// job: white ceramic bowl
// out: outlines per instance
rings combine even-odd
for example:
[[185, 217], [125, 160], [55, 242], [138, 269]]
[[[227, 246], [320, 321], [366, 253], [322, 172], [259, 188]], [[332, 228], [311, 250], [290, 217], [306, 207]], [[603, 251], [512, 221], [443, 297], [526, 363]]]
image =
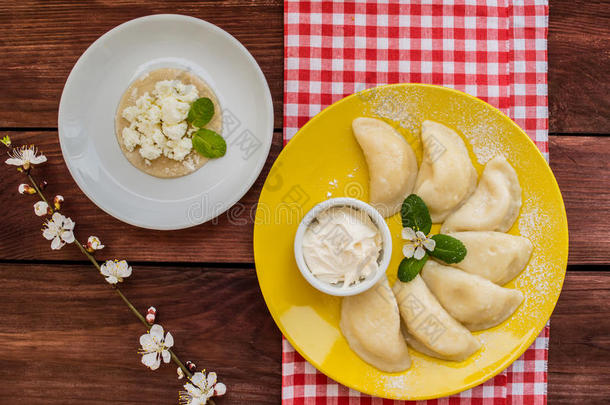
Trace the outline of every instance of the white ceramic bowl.
[[[71, 174], [82, 191], [99, 207], [109, 214], [127, 223], [141, 227], [162, 230], [187, 228], [207, 221], [219, 215], [236, 203], [248, 190], [257, 178], [267, 158], [273, 134], [273, 106], [267, 82], [257, 63], [245, 47], [229, 34], [212, 24], [189, 16], [164, 14], [138, 18], [117, 26], [96, 40], [83, 54], [75, 65], [66, 82], [59, 107], [59, 138], [64, 159]], [[151, 176], [132, 166], [122, 153], [115, 135], [115, 114], [121, 97], [132, 81], [147, 71], [165, 67], [180, 68], [190, 71], [203, 78], [217, 94], [223, 113], [223, 136], [227, 143], [227, 154], [221, 158], [212, 160], [193, 173], [179, 178], [163, 179]]]
[[[364, 202], [353, 198], [343, 197], [329, 199], [314, 206], [305, 216], [302, 220], [296, 232], [294, 243], [294, 250], [296, 262], [301, 273], [306, 280], [316, 289], [327, 294], [337, 296], [349, 296], [359, 294], [367, 290], [377, 283], [385, 273], [391, 259], [392, 247], [392, 240], [390, 231], [384, 219], [375, 208]], [[340, 284], [334, 285], [323, 281], [314, 276], [307, 266], [304, 258], [302, 245], [305, 232], [315, 218], [324, 211], [330, 208], [340, 206], [349, 206], [364, 212], [369, 215], [372, 221], [380, 231], [382, 240], [382, 249], [378, 259], [379, 267], [377, 271], [358, 283], [345, 288]]]

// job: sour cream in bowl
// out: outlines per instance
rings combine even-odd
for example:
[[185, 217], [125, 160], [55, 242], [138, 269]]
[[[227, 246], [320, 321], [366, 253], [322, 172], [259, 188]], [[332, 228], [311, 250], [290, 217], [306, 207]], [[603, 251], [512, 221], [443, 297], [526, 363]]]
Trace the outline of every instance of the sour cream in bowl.
[[363, 292], [374, 286], [385, 273], [391, 257], [392, 244], [390, 231], [384, 219], [375, 208], [360, 200], [345, 197], [330, 199], [316, 205], [304, 217], [297, 230], [294, 243], [294, 249], [296, 262], [303, 277], [315, 288], [330, 295], [341, 296], [355, 295]]

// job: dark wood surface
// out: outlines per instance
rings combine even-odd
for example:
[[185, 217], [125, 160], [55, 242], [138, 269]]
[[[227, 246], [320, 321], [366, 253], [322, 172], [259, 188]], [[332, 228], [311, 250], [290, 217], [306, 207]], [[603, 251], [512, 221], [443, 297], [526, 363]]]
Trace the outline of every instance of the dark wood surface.
[[[269, 158], [263, 172], [252, 188], [240, 201], [240, 208], [231, 209], [216, 220], [194, 228], [198, 235], [198, 249], [182, 242], [192, 235], [193, 229], [177, 231], [151, 231], [129, 226], [107, 215], [85, 196], [71, 178], [63, 160], [55, 132], [32, 131], [28, 132], [12, 132], [15, 143], [36, 143], [49, 158], [49, 163], [39, 171], [41, 178], [48, 178], [50, 183], [46, 191], [50, 196], [60, 192], [66, 199], [63, 212], [78, 221], [78, 233], [85, 238], [92, 233], [107, 241], [112, 241], [111, 245], [99, 253], [99, 258], [129, 257], [131, 261], [175, 262], [177, 256], [181, 262], [253, 263], [252, 241], [253, 221], [259, 194], [271, 165], [281, 150], [281, 131], [276, 131]], [[550, 136], [550, 163], [562, 192], [569, 219], [570, 241], [569, 264], [577, 265], [594, 264], [607, 264], [610, 248], [610, 233], [605, 222], [599, 220], [610, 213], [610, 168], [608, 157], [610, 150], [610, 137], [572, 136]], [[72, 249], [50, 250], [48, 241], [40, 237], [31, 237], [28, 249], [21, 249], [23, 228], [38, 229], [40, 220], [31, 214], [35, 198], [28, 196], [16, 197], [17, 186], [23, 179], [21, 174], [15, 171], [6, 171], [0, 185], [0, 206], [14, 205], [15, 215], [5, 218], [5, 231], [0, 234], [0, 260], [82, 260], [81, 252]], [[131, 243], [135, 240], [147, 240], [145, 244], [134, 250]], [[588, 215], [581, 215], [583, 199], [589, 204]], [[23, 204], [14, 204], [17, 197]]]
[[[265, 176], [281, 148], [283, 68], [283, 9], [281, 0], [256, 1], [226, 0], [215, 2], [51, 1], [26, 0], [0, 3], [0, 129], [9, 133], [16, 142], [36, 143], [49, 157], [49, 163], [39, 172], [50, 182], [48, 194], [61, 193], [66, 197], [65, 211], [78, 222], [79, 235], [97, 234], [110, 245], [100, 257], [126, 257], [138, 268], [124, 290], [140, 310], [156, 305], [163, 325], [175, 332], [177, 354], [219, 372], [230, 391], [219, 403], [280, 403], [281, 361], [280, 334], [267, 311], [253, 270], [251, 209], [256, 204]], [[270, 85], [275, 107], [275, 139], [265, 170], [241, 202], [246, 207], [236, 224], [224, 214], [217, 223], [198, 226], [198, 248], [181, 242], [193, 231], [157, 232], [144, 231], [118, 222], [93, 205], [75, 185], [62, 160], [56, 133], [57, 110], [61, 91], [72, 66], [89, 44], [109, 29], [134, 17], [165, 12], [188, 14], [207, 20], [232, 33], [254, 54]], [[173, 365], [151, 373], [142, 368], [136, 351], [142, 328], [74, 248], [51, 252], [46, 241], [37, 235], [41, 223], [32, 214], [31, 202], [15, 195], [20, 177], [6, 170], [0, 177], [0, 204], [4, 209], [0, 235], [0, 278], [2, 306], [0, 344], [0, 404], [29, 403], [37, 404], [176, 403], [178, 386]], [[610, 399], [610, 249], [610, 88], [610, 5], [609, 1], [559, 0], [550, 2], [549, 57], [550, 163], [561, 189], [567, 209], [570, 232], [570, 264], [563, 292], [551, 320], [548, 399], [550, 404], [608, 403]]]

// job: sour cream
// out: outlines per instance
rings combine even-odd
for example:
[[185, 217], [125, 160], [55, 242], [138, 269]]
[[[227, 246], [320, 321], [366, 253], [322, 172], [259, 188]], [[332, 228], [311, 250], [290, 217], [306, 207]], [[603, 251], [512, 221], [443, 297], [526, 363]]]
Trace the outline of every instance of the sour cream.
[[346, 288], [361, 281], [380, 269], [378, 261], [382, 247], [382, 238], [379, 230], [367, 213], [347, 206], [330, 208], [320, 213], [307, 229], [304, 235], [302, 244], [304, 259], [310, 271], [317, 278], [332, 285], [342, 283], [342, 288]]

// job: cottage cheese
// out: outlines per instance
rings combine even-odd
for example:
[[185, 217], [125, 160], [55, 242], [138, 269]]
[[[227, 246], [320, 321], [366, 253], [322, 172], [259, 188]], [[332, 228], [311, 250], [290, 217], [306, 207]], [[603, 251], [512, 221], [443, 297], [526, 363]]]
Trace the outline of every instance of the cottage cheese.
[[192, 85], [187, 85], [179, 80], [164, 80], [156, 83], [152, 94], [145, 93], [137, 99], [135, 105], [127, 107], [122, 111], [122, 116], [130, 123], [129, 127], [125, 127], [122, 132], [123, 142], [128, 151], [133, 151], [139, 146], [139, 154], [145, 159], [149, 161], [156, 159], [163, 155], [170, 159], [181, 161], [192, 151], [192, 143], [190, 137], [193, 131], [186, 121], [190, 106], [199, 96], [197, 88]]

